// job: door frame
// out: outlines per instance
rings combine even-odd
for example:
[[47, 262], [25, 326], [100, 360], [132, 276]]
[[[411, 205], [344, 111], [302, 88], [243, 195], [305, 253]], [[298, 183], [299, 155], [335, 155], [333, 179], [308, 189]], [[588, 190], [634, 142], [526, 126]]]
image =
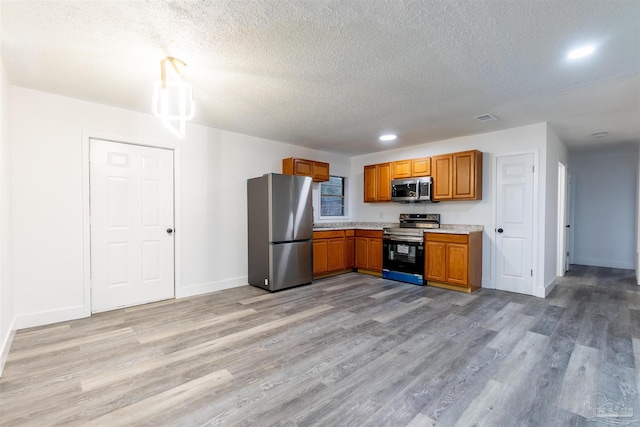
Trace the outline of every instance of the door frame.
[[491, 175], [492, 201], [491, 205], [492, 213], [492, 230], [486, 230], [491, 243], [491, 285], [491, 289], [497, 289], [497, 247], [496, 240], [497, 218], [497, 195], [498, 191], [497, 184], [497, 164], [499, 158], [527, 154], [533, 154], [533, 166], [534, 166], [532, 191], [533, 195], [532, 240], [532, 266], [533, 270], [531, 291], [533, 296], [545, 297], [543, 285], [541, 295], [538, 284], [538, 277], [544, 277], [544, 272], [539, 272], [540, 268], [538, 264], [538, 237], [539, 229], [538, 225], [539, 211], [539, 178], [540, 174], [539, 159], [539, 149], [526, 150], [491, 154], [491, 159], [492, 171]]
[[565, 274], [568, 262], [566, 253], [570, 252], [569, 247], [569, 240], [566, 236], [571, 232], [567, 227], [570, 213], [568, 200], [569, 194], [569, 169], [562, 161], [558, 161], [558, 202], [557, 247], [556, 275], [562, 278]]
[[181, 211], [179, 202], [180, 198], [180, 148], [176, 145], [168, 144], [161, 141], [145, 141], [129, 138], [102, 134], [98, 132], [82, 131], [82, 200], [83, 236], [83, 301], [84, 313], [86, 317], [91, 316], [91, 232], [90, 209], [90, 139], [98, 139], [118, 143], [155, 148], [169, 149], [173, 151], [174, 159], [174, 169], [173, 184], [174, 198], [173, 202], [174, 212], [174, 229], [178, 231], [174, 235], [174, 294], [176, 299], [181, 297], [180, 269], [181, 263]]

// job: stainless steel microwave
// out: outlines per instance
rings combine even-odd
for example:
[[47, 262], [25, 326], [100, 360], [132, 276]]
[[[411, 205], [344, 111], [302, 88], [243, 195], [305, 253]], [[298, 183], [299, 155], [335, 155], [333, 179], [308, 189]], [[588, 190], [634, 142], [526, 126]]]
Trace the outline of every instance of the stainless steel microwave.
[[391, 180], [391, 200], [394, 202], [403, 202], [407, 203], [416, 202], [427, 202], [431, 201], [431, 197], [432, 177], [422, 177], [420, 178], [397, 179]]

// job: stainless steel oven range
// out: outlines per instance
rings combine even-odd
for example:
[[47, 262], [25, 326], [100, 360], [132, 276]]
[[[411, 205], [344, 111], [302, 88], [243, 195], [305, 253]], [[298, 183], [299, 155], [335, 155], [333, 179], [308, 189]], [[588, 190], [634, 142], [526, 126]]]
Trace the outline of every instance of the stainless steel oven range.
[[440, 214], [400, 214], [398, 227], [383, 228], [383, 278], [421, 285], [425, 284], [424, 275], [425, 249], [424, 240], [424, 233], [425, 229], [440, 227]]

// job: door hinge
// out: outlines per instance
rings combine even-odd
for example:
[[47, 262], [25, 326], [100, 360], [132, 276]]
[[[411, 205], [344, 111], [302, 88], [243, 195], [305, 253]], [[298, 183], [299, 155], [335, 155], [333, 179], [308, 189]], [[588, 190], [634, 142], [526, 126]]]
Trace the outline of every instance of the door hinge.
[[532, 173], [535, 173], [535, 166], [532, 166]]
[[568, 250], [566, 253], [567, 258], [568, 256], [569, 258], [569, 254], [570, 254]]
[[532, 268], [530, 272], [531, 276], [533, 276], [533, 272]]

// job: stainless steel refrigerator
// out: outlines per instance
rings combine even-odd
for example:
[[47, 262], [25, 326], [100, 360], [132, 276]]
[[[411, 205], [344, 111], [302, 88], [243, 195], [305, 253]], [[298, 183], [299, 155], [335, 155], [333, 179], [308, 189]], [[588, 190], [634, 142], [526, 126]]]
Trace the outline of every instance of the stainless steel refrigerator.
[[311, 283], [313, 271], [312, 242], [313, 232], [312, 179], [307, 177], [270, 173], [247, 181], [248, 233], [248, 280], [250, 284], [271, 291], [275, 291], [295, 286]]

